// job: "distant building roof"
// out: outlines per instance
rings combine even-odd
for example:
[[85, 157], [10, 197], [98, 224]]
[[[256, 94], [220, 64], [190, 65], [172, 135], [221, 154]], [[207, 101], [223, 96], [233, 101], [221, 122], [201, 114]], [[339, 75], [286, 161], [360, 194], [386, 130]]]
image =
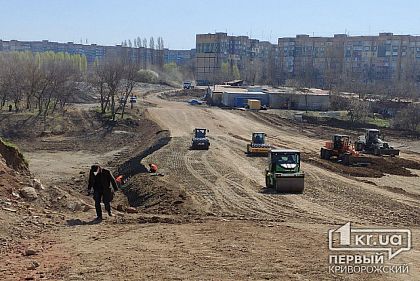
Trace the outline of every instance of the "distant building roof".
[[233, 81], [229, 81], [225, 83], [226, 85], [235, 86], [242, 86], [244, 81], [245, 80], [231, 80]]

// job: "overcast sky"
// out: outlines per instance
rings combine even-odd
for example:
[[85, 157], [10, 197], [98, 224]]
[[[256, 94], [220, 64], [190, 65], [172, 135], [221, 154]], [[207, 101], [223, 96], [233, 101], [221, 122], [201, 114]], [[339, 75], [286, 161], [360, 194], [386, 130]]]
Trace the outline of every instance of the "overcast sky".
[[247, 35], [257, 39], [270, 41], [275, 43], [278, 37], [289, 37], [298, 34], [306, 34], [318, 36], [330, 36], [336, 33], [347, 33], [351, 35], [376, 35], [380, 32], [392, 32], [396, 34], [420, 35], [420, 1], [412, 0], [405, 1], [375, 0], [312, 0], [262, 0], [258, 1], [238, 0], [111, 0], [0, 0], [0, 39], [7, 40], [45, 40], [64, 42], [72, 41], [77, 43], [81, 40], [104, 45], [115, 45], [126, 39], [163, 36], [166, 47], [173, 49], [186, 49], [195, 48], [195, 34], [202, 33], [226, 32], [231, 35]]

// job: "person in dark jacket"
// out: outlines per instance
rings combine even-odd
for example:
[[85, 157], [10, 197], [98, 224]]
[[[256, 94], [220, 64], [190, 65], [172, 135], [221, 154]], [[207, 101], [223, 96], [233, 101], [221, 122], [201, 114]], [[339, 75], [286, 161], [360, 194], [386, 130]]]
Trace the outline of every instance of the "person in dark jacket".
[[[112, 201], [114, 193], [118, 189], [117, 184], [111, 172], [108, 170], [97, 165], [92, 165], [90, 170], [88, 188], [88, 192], [90, 195], [93, 188], [93, 196], [95, 201], [95, 205], [97, 216], [97, 220], [102, 220], [102, 216], [101, 201], [103, 201], [106, 210], [109, 216], [112, 216], [110, 202]], [[112, 184], [113, 190], [111, 189], [110, 185]]]

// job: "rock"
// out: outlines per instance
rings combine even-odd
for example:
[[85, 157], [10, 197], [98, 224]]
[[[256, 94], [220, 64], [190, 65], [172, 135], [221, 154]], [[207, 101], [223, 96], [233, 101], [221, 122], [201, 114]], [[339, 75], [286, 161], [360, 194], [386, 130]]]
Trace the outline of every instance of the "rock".
[[17, 193], [16, 192], [12, 192], [12, 196], [14, 196], [16, 198], [20, 198], [20, 195]]
[[82, 204], [79, 202], [68, 202], [67, 207], [69, 209], [74, 212], [79, 211], [80, 211], [84, 208], [82, 208]]
[[27, 269], [29, 270], [33, 270], [40, 266], [40, 264], [35, 260], [33, 260], [30, 265]]
[[25, 198], [30, 200], [34, 200], [38, 198], [38, 195], [35, 189], [35, 188], [28, 186], [27, 187], [23, 187], [20, 191], [21, 196]]
[[41, 190], [45, 190], [45, 189], [40, 180], [38, 179], [33, 179], [33, 185], [35, 189]]
[[25, 250], [24, 255], [25, 256], [29, 256], [36, 255], [37, 253], [37, 251], [35, 249], [29, 248]]
[[11, 212], [17, 212], [17, 210], [15, 209], [4, 207], [3, 206], [3, 210], [5, 210]]
[[117, 210], [121, 212], [124, 212], [125, 210], [124, 206], [122, 204], [118, 204], [117, 206]]
[[136, 208], [132, 207], [128, 207], [127, 209], [126, 207], [126, 212], [129, 213], [138, 213], [138, 210]]

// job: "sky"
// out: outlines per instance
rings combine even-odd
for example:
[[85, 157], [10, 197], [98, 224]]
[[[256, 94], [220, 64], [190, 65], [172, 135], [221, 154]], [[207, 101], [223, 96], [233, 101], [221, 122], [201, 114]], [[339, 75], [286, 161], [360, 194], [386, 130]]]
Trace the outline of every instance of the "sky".
[[253, 38], [276, 43], [278, 37], [293, 37], [297, 34], [308, 34], [312, 36], [331, 36], [338, 33], [346, 33], [350, 35], [376, 35], [380, 32], [392, 32], [396, 34], [420, 35], [420, 1], [416, 0], [397, 1], [393, 0], [287, 0], [262, 0], [258, 1], [242, 0], [86, 0], [0, 0], [0, 39], [5, 40], [39, 41], [44, 40], [81, 43], [80, 41], [105, 45], [119, 44], [124, 40], [139, 37], [146, 38], [162, 36], [166, 47], [173, 49], [188, 49], [195, 48], [195, 34], [203, 33], [226, 32], [230, 35], [247, 35]]

